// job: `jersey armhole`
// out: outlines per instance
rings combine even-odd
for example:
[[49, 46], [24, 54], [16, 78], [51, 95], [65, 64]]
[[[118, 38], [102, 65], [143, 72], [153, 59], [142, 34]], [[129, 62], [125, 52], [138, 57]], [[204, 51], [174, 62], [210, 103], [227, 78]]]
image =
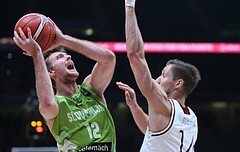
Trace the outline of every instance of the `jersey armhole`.
[[168, 100], [170, 103], [172, 111], [171, 109], [171, 115], [169, 123], [165, 129], [159, 132], [153, 133], [150, 134], [153, 136], [157, 136], [162, 135], [169, 131], [171, 128], [173, 124], [175, 117], [176, 109], [175, 111], [174, 101], [171, 99]]

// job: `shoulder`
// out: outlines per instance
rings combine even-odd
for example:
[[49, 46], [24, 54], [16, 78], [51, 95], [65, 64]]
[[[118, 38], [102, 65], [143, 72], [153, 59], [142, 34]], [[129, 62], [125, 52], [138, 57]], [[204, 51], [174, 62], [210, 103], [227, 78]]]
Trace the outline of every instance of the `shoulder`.
[[66, 97], [64, 96], [55, 95], [55, 99], [57, 102], [58, 103], [65, 102], [66, 101]]

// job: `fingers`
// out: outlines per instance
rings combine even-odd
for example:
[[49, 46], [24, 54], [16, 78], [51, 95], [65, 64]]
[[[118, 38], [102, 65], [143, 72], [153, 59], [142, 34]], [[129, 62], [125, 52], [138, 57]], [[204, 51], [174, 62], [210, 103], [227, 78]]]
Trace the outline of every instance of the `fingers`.
[[[31, 56], [24, 50], [24, 48], [22, 47], [22, 44], [19, 43], [19, 41], [21, 41], [21, 39], [19, 37], [17, 33], [15, 34], [16, 31], [14, 31], [14, 34], [15, 36], [13, 37], [14, 43], [18, 46], [23, 50], [23, 54], [28, 56]], [[17, 34], [17, 35], [16, 34]], [[18, 37], [18, 38], [17, 38]]]
[[29, 54], [25, 51], [23, 51], [23, 54], [27, 56], [32, 56]]
[[15, 36], [13, 38], [15, 44], [19, 46], [20, 45]]
[[125, 91], [125, 97], [127, 101], [133, 100], [131, 94], [127, 91]]
[[125, 91], [125, 95], [126, 97], [129, 96], [129, 98], [132, 98], [133, 95], [134, 97], [135, 93], [134, 89], [133, 89], [126, 84], [125, 84], [121, 82], [116, 82], [116, 83], [120, 89], [123, 89], [121, 90]]
[[116, 82], [116, 83], [120, 89], [124, 90], [124, 91], [128, 90], [128, 86], [125, 84], [121, 82]]
[[23, 40], [26, 40], [27, 39], [24, 33], [21, 28], [18, 28], [19, 34]]
[[128, 85], [121, 82], [116, 82], [116, 84], [120, 87], [121, 87], [128, 88], [126, 87], [130, 88]]
[[128, 85], [121, 82], [116, 82], [116, 83], [120, 89], [128, 90], [132, 90], [132, 88], [128, 86]]
[[29, 40], [33, 40], [31, 33], [31, 31], [29, 27], [27, 27], [27, 30], [28, 38], [26, 37], [22, 29], [20, 28], [18, 29], [19, 33], [18, 35], [17, 31], [14, 31], [14, 35], [13, 39], [15, 44], [20, 47], [23, 51], [23, 54], [29, 56], [30, 56], [26, 50], [28, 46], [26, 45], [29, 44]]
[[16, 30], [15, 32], [14, 30], [14, 38], [13, 39], [14, 41], [19, 47], [24, 44], [24, 40], [25, 42], [27, 38], [26, 37], [24, 33], [21, 28], [18, 28], [19, 35]]
[[28, 38], [33, 39], [32, 37], [31, 30], [28, 26], [27, 28], [28, 36]]
[[15, 43], [16, 44], [20, 47], [24, 42], [23, 43], [22, 37], [21, 39], [16, 31], [14, 31], [14, 35], [13, 39]]

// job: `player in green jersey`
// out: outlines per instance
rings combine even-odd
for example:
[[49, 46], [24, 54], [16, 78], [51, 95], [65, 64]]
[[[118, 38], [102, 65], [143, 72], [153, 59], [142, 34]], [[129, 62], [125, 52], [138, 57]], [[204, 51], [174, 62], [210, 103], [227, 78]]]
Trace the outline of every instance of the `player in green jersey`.
[[[24, 52], [24, 54], [32, 57], [34, 65], [36, 81], [36, 88], [39, 101], [39, 111], [46, 121], [48, 127], [56, 141], [59, 151], [64, 152], [78, 152], [82, 151], [87, 152], [116, 152], [116, 136], [114, 123], [111, 114], [107, 108], [107, 104], [104, 97], [104, 92], [112, 79], [115, 67], [116, 58], [113, 52], [88, 41], [78, 39], [68, 35], [63, 34], [61, 30], [55, 25], [56, 34], [56, 38], [51, 47], [51, 51], [48, 51], [43, 55], [41, 48], [32, 37], [30, 29], [28, 27], [28, 35], [24, 35], [21, 29], [19, 29], [19, 36], [15, 30], [13, 40]], [[63, 48], [67, 48], [83, 55], [97, 62], [96, 63], [92, 70], [92, 72], [84, 79], [82, 84], [77, 84], [76, 81], [79, 75], [71, 58], [71, 56], [66, 53]], [[53, 87], [55, 88], [56, 94], [54, 92]]]

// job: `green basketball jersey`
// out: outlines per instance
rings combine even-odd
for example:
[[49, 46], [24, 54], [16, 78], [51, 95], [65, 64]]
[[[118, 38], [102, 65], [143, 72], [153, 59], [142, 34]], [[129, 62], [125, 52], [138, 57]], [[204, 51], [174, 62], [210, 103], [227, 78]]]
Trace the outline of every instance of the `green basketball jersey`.
[[57, 143], [59, 151], [64, 152], [82, 152], [80, 151], [89, 152], [116, 152], [116, 135], [114, 123], [110, 112], [104, 104], [103, 102], [89, 86], [83, 84], [78, 86], [78, 89], [76, 93], [69, 97], [61, 96], [54, 96], [59, 105], [59, 113], [54, 120], [54, 123], [51, 132]]

